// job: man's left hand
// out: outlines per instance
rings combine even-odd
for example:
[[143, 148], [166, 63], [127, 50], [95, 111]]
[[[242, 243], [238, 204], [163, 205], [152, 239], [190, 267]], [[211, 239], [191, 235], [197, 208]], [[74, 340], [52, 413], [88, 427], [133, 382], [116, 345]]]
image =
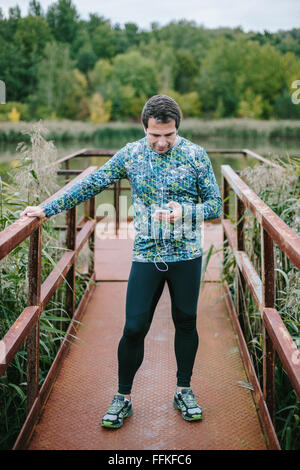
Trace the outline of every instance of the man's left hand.
[[167, 222], [171, 222], [171, 223], [182, 218], [182, 207], [179, 203], [174, 201], [171, 201], [166, 205], [174, 209], [168, 213], [162, 213], [158, 212], [153, 215], [153, 217], [157, 220]]

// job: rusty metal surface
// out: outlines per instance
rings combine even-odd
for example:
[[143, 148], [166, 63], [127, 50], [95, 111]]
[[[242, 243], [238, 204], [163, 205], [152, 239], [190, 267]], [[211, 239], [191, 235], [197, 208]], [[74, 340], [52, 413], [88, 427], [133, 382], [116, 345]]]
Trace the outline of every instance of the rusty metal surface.
[[14, 356], [26, 338], [27, 334], [31, 331], [39, 316], [40, 312], [39, 306], [30, 306], [25, 308], [5, 335], [1, 340], [2, 341], [0, 354], [0, 377], [4, 373], [11, 361], [13, 360]]
[[[36, 217], [31, 218], [29, 217], [25, 217], [16, 220], [16, 221], [1, 232], [0, 241], [0, 260], [6, 256], [17, 246], [23, 241], [39, 227], [43, 224], [44, 220], [40, 219]], [[76, 182], [95, 171], [98, 167], [92, 166], [85, 170], [79, 175], [70, 182], [44, 201], [43, 202], [48, 202], [55, 198], [59, 195], [66, 190]]]
[[[202, 422], [186, 423], [172, 405], [173, 395], [176, 384], [176, 362], [173, 348], [174, 330], [170, 312], [170, 296], [166, 285], [157, 307], [152, 325], [145, 344], [145, 359], [136, 376], [132, 393], [134, 413], [118, 431], [103, 429], [100, 424], [101, 418], [106, 411], [117, 388], [117, 347], [123, 328], [126, 290], [127, 282], [109, 282], [109, 278], [98, 284], [90, 301], [77, 334], [80, 339], [71, 348], [58, 376], [41, 419], [37, 425], [29, 449], [206, 449], [265, 449], [266, 447], [250, 390], [238, 384], [247, 380], [238, 347], [219, 284], [212, 282], [205, 283], [201, 289], [198, 306], [199, 347], [196, 359], [192, 383], [193, 391], [199, 395], [198, 401], [203, 406], [204, 418]], [[122, 265], [122, 258], [130, 258], [128, 251], [120, 249], [116, 258], [117, 266]], [[102, 249], [102, 259], [107, 253]]]
[[250, 355], [240, 324], [238, 317], [230, 292], [227, 282], [225, 281], [224, 285], [225, 291], [225, 295], [224, 297], [234, 330], [235, 330], [244, 366], [249, 380], [253, 387], [253, 397], [260, 414], [260, 417], [267, 443], [268, 448], [274, 450], [280, 450], [280, 445], [271, 420], [269, 412], [264, 399], [263, 395]]
[[[40, 323], [38, 318], [32, 330], [28, 333], [26, 346], [27, 352], [27, 413], [28, 413], [33, 404], [38, 393], [39, 383], [39, 368], [40, 346]], [[42, 234], [41, 227], [38, 227], [30, 236], [29, 264], [28, 271], [28, 304], [33, 306], [40, 305], [41, 281], [41, 262], [42, 240]]]
[[271, 166], [283, 172], [284, 174], [285, 170], [282, 166], [281, 166], [271, 161], [252, 151], [248, 149], [244, 149], [242, 150], [245, 154], [246, 155], [256, 159], [257, 160], [262, 162], [267, 165]]
[[57, 354], [43, 383], [36, 399], [23, 425], [19, 435], [14, 445], [13, 449], [16, 450], [24, 449], [29, 441], [36, 422], [41, 410], [47, 399], [61, 366], [63, 359], [67, 353], [71, 343], [77, 331], [80, 320], [87, 304], [92, 295], [95, 288], [94, 276], [93, 274], [91, 282], [85, 291], [83, 296], [76, 310], [73, 318], [70, 324]]
[[273, 342], [275, 348], [287, 372], [293, 387], [300, 399], [300, 352], [297, 347], [297, 345], [292, 339], [277, 310], [272, 308], [265, 308], [263, 311], [263, 316], [264, 324]]

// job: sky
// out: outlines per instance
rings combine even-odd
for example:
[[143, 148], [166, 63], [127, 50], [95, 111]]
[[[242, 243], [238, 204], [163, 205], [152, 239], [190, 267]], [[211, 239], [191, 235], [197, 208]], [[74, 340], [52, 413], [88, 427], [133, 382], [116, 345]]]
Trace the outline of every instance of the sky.
[[[81, 18], [88, 19], [89, 13], [96, 13], [111, 20], [112, 24], [118, 23], [122, 25], [127, 22], [134, 22], [142, 29], [149, 29], [152, 22], [158, 22], [161, 26], [178, 19], [194, 20], [198, 25], [202, 25], [207, 28], [228, 27], [241, 27], [245, 32], [252, 31], [265, 31], [274, 32], [281, 29], [285, 30], [300, 27], [300, 0], [245, 0], [239, 3], [235, 0], [114, 0], [72, 0]], [[29, 0], [0, 0], [0, 6], [6, 15], [9, 8], [18, 4], [24, 17], [28, 13]], [[54, 0], [40, 0], [43, 10], [47, 11], [48, 6], [54, 3]]]

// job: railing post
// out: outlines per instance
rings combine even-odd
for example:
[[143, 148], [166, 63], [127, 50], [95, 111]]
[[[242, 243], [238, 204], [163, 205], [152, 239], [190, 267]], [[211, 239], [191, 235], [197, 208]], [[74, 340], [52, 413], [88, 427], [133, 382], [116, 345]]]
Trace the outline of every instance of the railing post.
[[[247, 168], [248, 160], [248, 156], [247, 152], [244, 151], [243, 154], [243, 170]], [[243, 176], [242, 178], [245, 183], [247, 182], [247, 180], [246, 176]]]
[[[239, 270], [238, 265], [236, 269], [237, 274], [236, 281], [236, 300], [237, 312], [243, 333], [246, 334], [245, 323], [245, 299], [246, 283], [244, 278], [242, 274]], [[237, 234], [237, 247], [238, 251], [245, 251], [244, 221], [244, 217], [245, 207], [243, 202], [235, 193], [235, 208], [236, 212]]]
[[[261, 235], [261, 248], [262, 256], [261, 261], [262, 271], [263, 307], [274, 308], [275, 304], [274, 272], [274, 244], [272, 239], [262, 226]], [[263, 321], [263, 390], [264, 396], [269, 412], [271, 418], [274, 424], [275, 418], [275, 350], [271, 339], [265, 326]]]
[[[65, 163], [65, 169], [68, 170], [70, 169], [69, 160], [66, 160]], [[66, 185], [69, 181], [69, 176], [70, 175], [66, 174], [65, 179], [65, 183]]]
[[[223, 210], [223, 214], [222, 216], [225, 221], [227, 217], [228, 216], [229, 216], [230, 209], [229, 200], [230, 188], [229, 184], [223, 174], [222, 177], [222, 190]], [[225, 253], [226, 244], [227, 240], [224, 228], [223, 231], [223, 257]]]
[[[94, 272], [95, 249], [95, 235], [96, 229], [95, 229], [89, 238], [89, 248], [91, 252], [92, 256], [90, 259], [89, 264], [88, 271], [90, 278]], [[92, 197], [89, 202], [89, 216], [91, 219], [95, 219], [96, 209], [96, 197]]]
[[[27, 337], [27, 414], [28, 414], [38, 393], [39, 385], [39, 351], [40, 329], [40, 321], [38, 320]], [[30, 237], [29, 262], [28, 283], [29, 281], [28, 292], [28, 302], [29, 306], [34, 305], [40, 305], [41, 279], [41, 260], [42, 230], [40, 225], [32, 234]]]
[[119, 205], [120, 187], [120, 180], [118, 180], [115, 182], [114, 189], [114, 198], [115, 214], [116, 219], [115, 220], [115, 232], [117, 236], [119, 229]]
[[[67, 284], [66, 287], [66, 310], [71, 318], [73, 317], [75, 310], [75, 267], [76, 259], [75, 259], [66, 277]], [[75, 250], [76, 246], [76, 236], [77, 232], [76, 221], [77, 207], [75, 206], [67, 211], [67, 230], [66, 245], [69, 250]]]

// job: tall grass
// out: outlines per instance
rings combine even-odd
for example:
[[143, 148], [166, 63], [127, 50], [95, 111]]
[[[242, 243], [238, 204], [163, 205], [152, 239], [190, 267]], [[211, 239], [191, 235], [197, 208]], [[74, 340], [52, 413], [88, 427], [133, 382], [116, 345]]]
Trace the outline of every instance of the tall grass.
[[[28, 131], [30, 144], [19, 144], [18, 149], [20, 157], [20, 162], [17, 168], [5, 175], [6, 182], [2, 182], [0, 189], [0, 230], [6, 228], [19, 218], [19, 213], [28, 205], [36, 205], [58, 189], [55, 164], [51, 170], [44, 168], [50, 163], [57, 159], [56, 150], [52, 142], [45, 141], [44, 135], [47, 130], [38, 122]], [[0, 449], [10, 449], [13, 445], [26, 417], [26, 406], [27, 354], [25, 342], [7, 369], [6, 373], [0, 378]], [[26, 239], [5, 258], [0, 263], [0, 338], [2, 338], [28, 304], [28, 267], [29, 239]], [[65, 309], [65, 282], [63, 282], [50, 301], [40, 318], [40, 343], [39, 386], [43, 383], [71, 320]], [[42, 282], [45, 280], [66, 249], [63, 237], [54, 228], [52, 219], [43, 224], [42, 243]], [[77, 261], [75, 305], [77, 306], [88, 283], [86, 276], [80, 272], [88, 264], [89, 251], [81, 254]]]
[[[285, 160], [275, 158], [280, 165], [285, 168], [285, 172], [263, 165], [258, 164], [252, 168], [247, 168], [240, 173], [247, 177], [247, 183], [266, 204], [288, 225], [299, 235], [300, 229], [300, 173], [299, 158], [291, 159], [288, 155]], [[275, 289], [276, 295], [275, 306], [279, 313], [294, 341], [300, 347], [300, 306], [299, 302], [300, 286], [300, 273], [275, 243]], [[279, 358], [276, 355], [276, 369], [275, 373], [276, 387], [276, 431], [280, 442], [283, 449], [300, 449], [300, 406], [298, 397], [292, 388]], [[262, 387], [262, 325], [261, 316], [253, 300], [250, 290], [246, 287], [244, 299], [245, 322], [244, 333], [256, 372]], [[257, 221], [247, 209], [244, 217], [245, 227], [245, 249], [256, 269], [261, 278], [261, 250], [260, 227]], [[236, 265], [234, 257], [230, 249], [226, 247], [223, 271], [223, 278], [228, 283], [233, 299], [236, 298], [237, 285], [241, 280], [236, 277]]]

